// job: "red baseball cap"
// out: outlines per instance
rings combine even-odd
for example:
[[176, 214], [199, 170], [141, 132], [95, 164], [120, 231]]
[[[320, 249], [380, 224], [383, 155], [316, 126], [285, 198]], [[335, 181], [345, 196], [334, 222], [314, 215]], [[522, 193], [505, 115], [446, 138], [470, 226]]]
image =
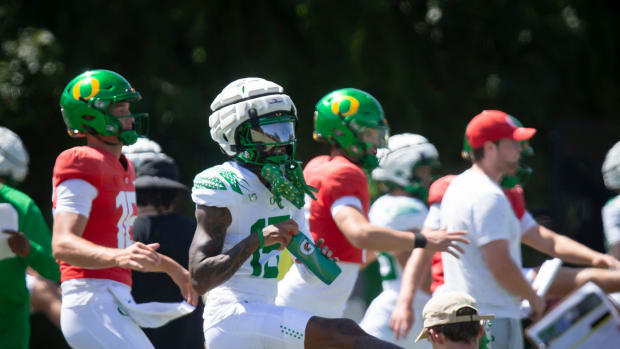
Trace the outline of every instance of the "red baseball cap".
[[469, 123], [466, 129], [466, 136], [472, 148], [479, 148], [487, 141], [496, 141], [504, 138], [511, 139], [518, 141], [522, 141], [529, 140], [536, 133], [536, 129], [530, 128], [518, 127], [513, 121], [510, 115], [498, 110], [486, 110], [475, 116]]

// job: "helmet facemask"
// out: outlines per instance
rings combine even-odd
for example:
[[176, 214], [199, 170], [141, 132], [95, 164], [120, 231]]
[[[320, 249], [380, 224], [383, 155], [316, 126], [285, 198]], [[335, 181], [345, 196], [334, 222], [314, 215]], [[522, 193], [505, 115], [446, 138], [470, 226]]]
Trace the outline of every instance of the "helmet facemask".
[[409, 180], [409, 184], [402, 188], [412, 195], [419, 198], [425, 202], [427, 202], [428, 198], [428, 188], [430, 184], [425, 184], [423, 179], [418, 177], [416, 174], [417, 170], [422, 166], [430, 166], [431, 174], [431, 184], [435, 177], [433, 175], [432, 171], [441, 165], [437, 159], [427, 159], [423, 158], [420, 162], [415, 165], [411, 170], [411, 176]]
[[[367, 127], [359, 125], [355, 120], [351, 120], [348, 124], [348, 126], [352, 131], [356, 139], [353, 143], [344, 148], [345, 153], [350, 157], [360, 163], [365, 170], [370, 172], [379, 165], [379, 161], [376, 155], [378, 149], [387, 147], [387, 142], [389, 135], [389, 129], [387, 126]], [[374, 153], [369, 150], [374, 149]]]
[[[379, 151], [379, 167], [372, 172], [372, 179], [385, 183], [386, 187], [391, 190], [396, 188], [404, 190], [413, 196], [425, 201], [428, 196], [428, 187], [432, 181], [433, 170], [440, 166], [438, 150], [425, 137], [415, 134], [406, 133], [392, 136], [388, 141], [388, 147]], [[428, 172], [421, 177], [420, 169], [428, 170]]]
[[295, 116], [285, 112], [277, 112], [259, 117], [252, 117], [238, 128], [236, 134], [235, 149], [238, 153], [237, 158], [246, 163], [261, 166], [268, 164], [280, 165], [284, 165], [294, 160], [296, 145], [295, 129], [296, 121]]
[[274, 196], [275, 202], [282, 208], [282, 198], [286, 199], [298, 208], [303, 207], [305, 194], [309, 194], [315, 200], [313, 193], [316, 189], [306, 184], [303, 176], [301, 163], [295, 160], [296, 140], [295, 131], [297, 119], [293, 111], [289, 112], [279, 111], [257, 117], [255, 109], [249, 109], [250, 119], [239, 126], [236, 131], [234, 148], [238, 153], [236, 158], [242, 162], [260, 167], [260, 176], [269, 183], [269, 189]]

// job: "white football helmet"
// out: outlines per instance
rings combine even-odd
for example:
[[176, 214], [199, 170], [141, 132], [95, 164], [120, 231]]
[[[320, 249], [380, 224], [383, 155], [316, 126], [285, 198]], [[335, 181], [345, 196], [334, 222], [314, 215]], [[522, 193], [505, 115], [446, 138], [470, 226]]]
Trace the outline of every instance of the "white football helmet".
[[25, 178], [28, 172], [29, 159], [29, 155], [19, 136], [7, 128], [0, 126], [0, 176], [4, 176], [9, 178], [16, 182], [22, 182]]
[[160, 145], [154, 141], [144, 137], [139, 137], [135, 143], [130, 145], [124, 145], [122, 148], [122, 152], [133, 164], [136, 169], [146, 160], [165, 158], [169, 157], [163, 153], [162, 153]]
[[261, 78], [244, 78], [233, 81], [218, 94], [211, 105], [212, 113], [209, 117], [209, 123], [211, 138], [218, 143], [223, 151], [230, 156], [234, 156], [241, 150], [239, 146], [236, 132], [238, 127], [252, 117], [258, 117], [279, 112], [289, 113], [296, 117], [297, 113], [294, 103], [289, 96], [283, 93], [283, 88], [277, 84]]
[[419, 184], [414, 175], [414, 170], [416, 166], [423, 165], [434, 165], [439, 163], [439, 155], [436, 147], [432, 144], [424, 137], [418, 134], [404, 133], [391, 136], [388, 140], [388, 147], [379, 149], [377, 156], [379, 159], [379, 167], [372, 171], [372, 179], [379, 181], [392, 182], [402, 187], [415, 186]]
[[620, 189], [620, 140], [607, 152], [605, 159], [602, 166], [602, 172], [605, 185], [608, 189], [615, 190]]

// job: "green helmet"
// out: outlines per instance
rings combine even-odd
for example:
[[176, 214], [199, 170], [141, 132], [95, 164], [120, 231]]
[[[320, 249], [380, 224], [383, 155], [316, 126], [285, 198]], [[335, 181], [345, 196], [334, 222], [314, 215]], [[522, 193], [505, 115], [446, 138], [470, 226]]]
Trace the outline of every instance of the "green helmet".
[[[110, 114], [110, 108], [113, 104], [123, 101], [134, 103], [141, 99], [140, 93], [135, 90], [125, 78], [114, 72], [107, 70], [93, 70], [82, 73], [69, 82], [63, 91], [60, 100], [61, 112], [70, 137], [83, 137], [87, 134], [98, 136], [116, 136], [122, 144], [129, 145], [135, 143], [139, 136], [146, 136], [148, 132], [148, 114], [144, 113], [127, 115], [118, 117]], [[134, 124], [131, 130], [124, 129], [118, 119], [121, 118], [134, 118]]]
[[[530, 167], [521, 162], [520, 161], [516, 174], [512, 176], [504, 176], [500, 184], [505, 188], [512, 188], [518, 184], [525, 185], [529, 180], [533, 171]], [[463, 149], [461, 155], [463, 159], [468, 160], [470, 159], [470, 155], [472, 148], [466, 136], [465, 135], [463, 143]], [[534, 156], [534, 151], [527, 140], [520, 142], [522, 147], [522, 156]], [[517, 127], [523, 127], [523, 124], [517, 119], [514, 116], [508, 115]]]
[[378, 159], [369, 149], [386, 147], [389, 130], [381, 105], [375, 98], [368, 93], [354, 88], [346, 88], [333, 91], [320, 99], [315, 108], [315, 123], [314, 140], [326, 140], [333, 146], [338, 146], [342, 148], [348, 158], [353, 161], [362, 165], [365, 170], [370, 171], [378, 166]]

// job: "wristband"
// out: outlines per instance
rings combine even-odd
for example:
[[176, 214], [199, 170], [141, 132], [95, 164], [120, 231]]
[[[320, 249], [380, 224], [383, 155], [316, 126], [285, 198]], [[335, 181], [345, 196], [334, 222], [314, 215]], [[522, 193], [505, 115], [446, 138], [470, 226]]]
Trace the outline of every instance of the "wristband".
[[423, 248], [425, 247], [427, 243], [427, 239], [426, 238], [423, 234], [418, 232], [419, 233], [414, 233], [415, 238], [414, 239], [414, 248]]

